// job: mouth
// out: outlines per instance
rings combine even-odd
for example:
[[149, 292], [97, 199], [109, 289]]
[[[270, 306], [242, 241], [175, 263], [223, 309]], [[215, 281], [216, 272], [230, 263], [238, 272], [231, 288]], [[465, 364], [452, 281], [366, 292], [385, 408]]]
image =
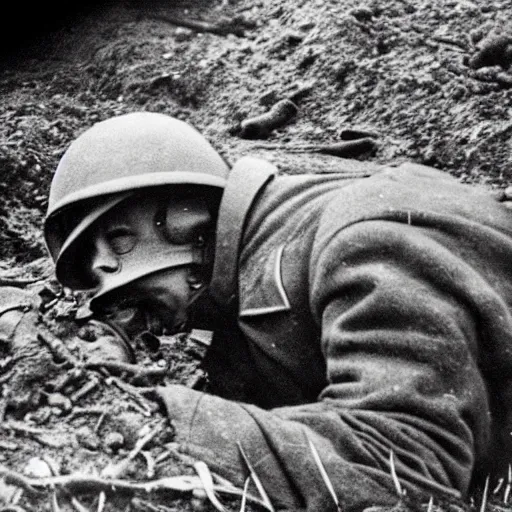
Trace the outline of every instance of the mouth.
[[157, 300], [139, 300], [123, 298], [119, 300], [109, 300], [108, 305], [104, 304], [98, 308], [98, 313], [104, 316], [124, 330], [129, 337], [133, 339], [144, 332], [149, 332], [155, 336], [168, 335], [173, 335], [185, 331], [187, 327], [187, 318], [177, 312], [172, 310], [164, 304], [159, 303]]
[[167, 311], [165, 315], [165, 313], [153, 307], [151, 310], [145, 309], [144, 313], [146, 330], [157, 336], [166, 335], [173, 335], [186, 330], [187, 323], [187, 319], [178, 319], [176, 314], [170, 319]]

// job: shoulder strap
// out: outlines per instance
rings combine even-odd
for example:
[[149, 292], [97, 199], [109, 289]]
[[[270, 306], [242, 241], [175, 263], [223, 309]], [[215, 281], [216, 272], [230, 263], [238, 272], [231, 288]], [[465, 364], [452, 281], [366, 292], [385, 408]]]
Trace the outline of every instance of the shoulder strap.
[[217, 224], [216, 240], [213, 273], [210, 285], [210, 293], [219, 305], [233, 307], [237, 301], [238, 291], [238, 260], [246, 216], [257, 194], [273, 177], [277, 172], [277, 168], [266, 160], [252, 157], [243, 157], [235, 163], [230, 173], [220, 206]]

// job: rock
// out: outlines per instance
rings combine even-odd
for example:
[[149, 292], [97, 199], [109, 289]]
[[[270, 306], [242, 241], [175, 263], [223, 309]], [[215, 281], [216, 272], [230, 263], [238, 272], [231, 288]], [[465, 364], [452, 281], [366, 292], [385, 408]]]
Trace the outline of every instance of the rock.
[[512, 186], [508, 186], [504, 191], [504, 200], [512, 200]]
[[49, 406], [57, 408], [64, 412], [69, 412], [72, 408], [73, 404], [69, 398], [60, 393], [51, 393], [47, 395], [47, 402]]
[[38, 457], [32, 457], [28, 462], [23, 471], [24, 474], [28, 476], [40, 478], [44, 478], [52, 476], [52, 471], [50, 467], [47, 462], [42, 459]]
[[120, 433], [115, 431], [108, 433], [105, 437], [104, 442], [104, 446], [111, 451], [116, 452], [125, 445], [125, 441], [124, 436]]
[[478, 69], [482, 67], [500, 65], [503, 69], [507, 69], [512, 63], [512, 34], [501, 34], [501, 35], [490, 37], [483, 41], [480, 49], [469, 61], [469, 66], [474, 69]]
[[351, 15], [359, 21], [362, 22], [369, 21], [372, 19], [373, 15], [374, 14], [372, 10], [366, 7], [359, 7], [350, 10], [349, 13]]
[[305, 36], [303, 33], [292, 31], [287, 31], [283, 36], [286, 43], [292, 46], [295, 46], [299, 44], [304, 40]]
[[93, 326], [89, 325], [85, 325], [80, 328], [77, 334], [77, 335], [81, 340], [89, 342], [93, 342], [97, 340], [97, 332], [96, 334], [97, 329]]
[[177, 27], [174, 34], [175, 36], [175, 40], [179, 42], [187, 41], [193, 38], [193, 32], [189, 29], [181, 27]]

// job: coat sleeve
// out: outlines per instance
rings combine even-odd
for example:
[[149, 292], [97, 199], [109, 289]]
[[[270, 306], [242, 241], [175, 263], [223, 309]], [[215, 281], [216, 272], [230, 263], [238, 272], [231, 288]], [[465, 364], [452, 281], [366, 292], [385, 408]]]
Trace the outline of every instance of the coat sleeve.
[[467, 491], [476, 457], [486, 452], [490, 435], [490, 416], [487, 390], [478, 366], [480, 326], [476, 322], [492, 321], [490, 314], [505, 316], [503, 304], [486, 279], [461, 257], [454, 238], [427, 227], [420, 228], [404, 223], [376, 219], [352, 224], [332, 234], [316, 252], [311, 268], [311, 308], [322, 327], [322, 349], [326, 360], [328, 383], [316, 403], [266, 410], [177, 387], [161, 390], [170, 415], [176, 423], [178, 439], [187, 450], [239, 484], [247, 474], [236, 443], [241, 443], [277, 507], [302, 508], [309, 510], [334, 510], [334, 504], [309, 447], [314, 444], [344, 511], [359, 510], [374, 504], [394, 504], [398, 500], [389, 465], [392, 452], [398, 479], [409, 495], [428, 500], [429, 496], [459, 497]]

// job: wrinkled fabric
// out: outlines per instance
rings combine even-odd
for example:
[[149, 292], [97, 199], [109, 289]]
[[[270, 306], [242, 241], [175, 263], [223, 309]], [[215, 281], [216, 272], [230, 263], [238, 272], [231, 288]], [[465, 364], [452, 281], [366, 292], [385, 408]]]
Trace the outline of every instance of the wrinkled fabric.
[[409, 495], [425, 500], [431, 496], [463, 498], [479, 472], [493, 471], [498, 477], [511, 456], [512, 340], [512, 213], [494, 200], [486, 190], [461, 184], [444, 173], [421, 166], [405, 165], [362, 179], [344, 179], [343, 175], [309, 176], [277, 176], [255, 200], [243, 223], [244, 235], [238, 263], [238, 308], [226, 311], [232, 327], [216, 337], [212, 350], [220, 362], [225, 354], [222, 370], [243, 378], [244, 395], [217, 390], [223, 398], [176, 386], [159, 390], [184, 450], [203, 460], [231, 480], [241, 485], [248, 474], [236, 443], [241, 443], [277, 508], [299, 508], [309, 510], [336, 510], [309, 445], [315, 445], [343, 510], [360, 510], [375, 504], [395, 504], [397, 497], [389, 466], [392, 452], [398, 479]]

